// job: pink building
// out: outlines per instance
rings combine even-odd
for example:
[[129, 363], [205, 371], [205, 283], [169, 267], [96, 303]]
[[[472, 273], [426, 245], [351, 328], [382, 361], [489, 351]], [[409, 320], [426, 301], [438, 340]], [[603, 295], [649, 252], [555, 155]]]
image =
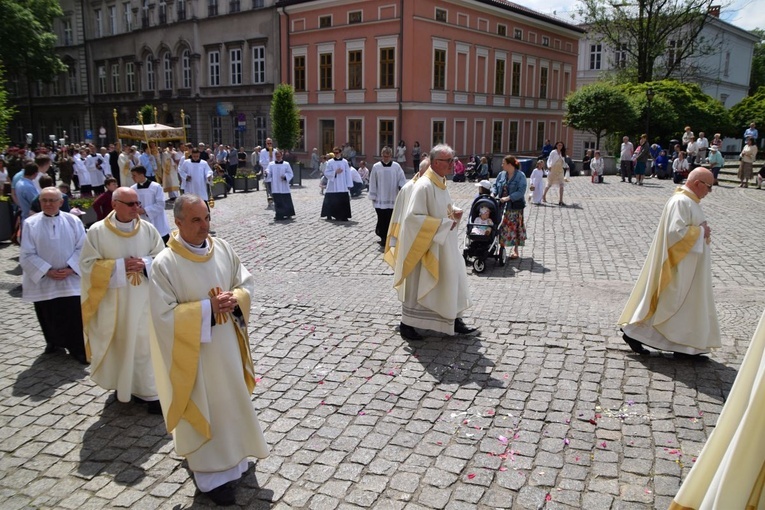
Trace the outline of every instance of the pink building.
[[580, 28], [503, 0], [397, 0], [334, 1], [330, 0], [279, 0], [276, 5], [280, 16], [282, 82], [293, 84], [301, 114], [304, 136], [298, 153], [315, 147], [327, 154], [333, 146], [350, 142], [362, 156], [372, 160], [386, 144], [393, 147], [402, 139], [407, 145], [407, 167], [412, 166], [411, 149], [417, 140], [424, 152], [440, 141], [450, 144], [461, 157], [473, 154], [538, 154], [546, 138], [571, 143], [574, 132], [562, 125], [565, 95], [573, 89], [576, 79], [578, 40], [584, 34]]

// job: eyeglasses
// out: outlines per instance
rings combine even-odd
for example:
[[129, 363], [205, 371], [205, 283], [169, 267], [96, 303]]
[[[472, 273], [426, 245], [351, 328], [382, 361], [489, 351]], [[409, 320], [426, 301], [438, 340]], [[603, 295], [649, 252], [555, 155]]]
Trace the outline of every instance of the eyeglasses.
[[137, 207], [141, 206], [141, 202], [139, 201], [132, 201], [128, 202], [120, 200], [116, 200], [114, 201], [119, 202], [129, 207]]
[[51, 203], [56, 203], [62, 200], [63, 199], [48, 199], [42, 198], [44, 199], [40, 199], [39, 202], [44, 203], [53, 204]]
[[457, 159], [458, 158], [445, 158], [447, 159], [439, 158], [435, 158], [435, 161], [440, 161], [445, 162], [449, 164], [453, 164], [456, 163]]
[[706, 186], [709, 191], [711, 191], [713, 189], [713, 185], [711, 184], [706, 183], [702, 181], [698, 181], [700, 182]]

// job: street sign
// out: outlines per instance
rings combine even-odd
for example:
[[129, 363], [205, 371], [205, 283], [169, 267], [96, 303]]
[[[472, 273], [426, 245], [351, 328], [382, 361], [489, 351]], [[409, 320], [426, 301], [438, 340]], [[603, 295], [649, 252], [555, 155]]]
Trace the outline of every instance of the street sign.
[[90, 142], [93, 140], [93, 131], [89, 129], [85, 129], [84, 131], [85, 137], [85, 141]]

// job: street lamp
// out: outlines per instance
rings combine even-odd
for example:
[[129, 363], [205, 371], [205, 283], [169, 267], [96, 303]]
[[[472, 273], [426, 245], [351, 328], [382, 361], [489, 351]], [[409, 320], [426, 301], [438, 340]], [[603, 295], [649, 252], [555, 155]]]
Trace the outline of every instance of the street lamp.
[[[651, 108], [652, 102], [655, 96], [655, 92], [650, 86], [646, 91], [647, 106], [646, 129], [646, 136], [649, 132]], [[650, 140], [650, 138], [647, 139]]]

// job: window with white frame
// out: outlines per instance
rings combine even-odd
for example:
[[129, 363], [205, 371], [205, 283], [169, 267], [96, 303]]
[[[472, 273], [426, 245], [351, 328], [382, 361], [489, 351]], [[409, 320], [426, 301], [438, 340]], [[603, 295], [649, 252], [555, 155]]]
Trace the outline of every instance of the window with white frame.
[[103, 34], [102, 30], [102, 26], [103, 22], [101, 9], [96, 9], [94, 12], [94, 34], [96, 38], [102, 37]]
[[499, 120], [493, 121], [492, 138], [492, 153], [502, 153], [503, 126], [503, 121]]
[[167, 9], [167, 4], [166, 0], [159, 0], [158, 6], [159, 6], [158, 12], [159, 22], [161, 24], [165, 24], [168, 22]]
[[518, 40], [522, 40], [523, 38], [523, 33], [522, 29], [517, 28], [515, 29], [514, 30], [514, 38]]
[[447, 22], [447, 18], [448, 14], [447, 10], [439, 8], [435, 8], [435, 20], [441, 22]]
[[173, 74], [172, 61], [171, 56], [169, 51], [164, 53], [163, 58], [163, 74], [164, 90], [173, 90]]
[[211, 117], [211, 131], [213, 140], [223, 140], [222, 117], [215, 115]]
[[547, 99], [548, 85], [548, 67], [541, 67], [540, 72], [540, 79], [539, 98], [543, 99]]
[[178, 21], [182, 21], [186, 19], [187, 8], [187, 4], [186, 0], [176, 0], [176, 9], [177, 17]]
[[[220, 51], [211, 51], [208, 55], [208, 64], [209, 86], [220, 86]], [[220, 140], [217, 137], [216, 140]]]
[[602, 63], [602, 44], [598, 43], [598, 44], [590, 44], [589, 63], [589, 70], [600, 70]]
[[537, 123], [536, 146], [537, 150], [541, 150], [545, 139], [545, 125], [544, 121], [538, 121]]
[[332, 16], [330, 15], [326, 15], [324, 16], [320, 16], [318, 22], [319, 20], [319, 28], [327, 28], [332, 26]]
[[154, 91], [156, 87], [155, 74], [154, 63], [152, 55], [146, 57], [144, 65], [145, 69], [146, 79], [146, 91]]
[[378, 155], [383, 147], [394, 147], [395, 125], [395, 121], [391, 119], [380, 119], [378, 123], [379, 143], [377, 151]]
[[380, 60], [380, 82], [379, 87], [382, 89], [390, 89], [395, 88], [395, 48], [392, 47], [379, 48]]
[[113, 93], [121, 93], [120, 81], [120, 77], [119, 64], [111, 64], [111, 88]]
[[518, 149], [518, 140], [519, 122], [515, 120], [510, 120], [508, 126], [508, 152], [516, 152]]
[[363, 149], [363, 119], [359, 118], [350, 118], [348, 121], [348, 141], [354, 148], [358, 154], [364, 154]]
[[149, 15], [150, 17], [150, 9], [149, 0], [144, 0], [142, 7], [142, 28], [148, 28], [150, 24]]
[[255, 144], [257, 146], [265, 147], [266, 133], [266, 117], [257, 115], [253, 115], [254, 124]]
[[319, 80], [319, 90], [324, 91], [329, 91], [333, 90], [333, 53], [321, 53], [319, 56], [319, 69], [320, 73]]
[[126, 80], [126, 92], [135, 92], [135, 68], [133, 62], [129, 62], [125, 64]]
[[192, 126], [192, 119], [190, 115], [186, 114], [185, 114], [183, 118], [183, 122], [185, 130], [187, 134], [191, 132]]
[[123, 2], [123, 10], [124, 16], [125, 30], [128, 32], [132, 31], [132, 10], [130, 2]]
[[117, 9], [116, 5], [108, 6], [109, 20], [109, 35], [113, 35], [117, 34]]
[[253, 61], [252, 59], [253, 75], [252, 82], [255, 84], [264, 84], [266, 81], [266, 65], [265, 46], [256, 46], [252, 48]]
[[182, 84], [182, 88], [186, 89], [191, 88], [191, 65], [190, 50], [186, 49], [182, 51], [181, 58]]
[[217, 16], [218, 14], [218, 0], [208, 0], [208, 16]]
[[256, 9], [264, 7], [264, 0], [253, 0], [253, 9]]
[[293, 85], [296, 92], [306, 92], [306, 55], [295, 55], [293, 58]]
[[433, 90], [445, 90], [446, 86], [446, 49], [434, 48], [433, 59]]
[[362, 90], [363, 51], [360, 48], [356, 50], [347, 51], [347, 65], [348, 69], [347, 71], [348, 81], [347, 86], [349, 90]]
[[229, 50], [230, 68], [230, 79], [229, 83], [232, 85], [238, 85], [242, 84], [242, 52], [241, 48], [235, 48]]
[[522, 63], [519, 61], [512, 61], [511, 84], [511, 96], [520, 96], [521, 80], [521, 75]]
[[550, 38], [547, 36], [543, 36], [542, 39], [542, 45], [545, 46], [549, 47], [550, 45]]
[[72, 23], [71, 19], [64, 19], [63, 22], [64, 45], [69, 46], [73, 45], [73, 32]]
[[500, 36], [506, 37], [507, 35], [507, 26], [502, 24], [498, 24], [497, 27], [497, 34]]
[[432, 142], [431, 147], [434, 147], [439, 144], [444, 143], [445, 135], [445, 120], [433, 120], [432, 123]]
[[628, 56], [628, 51], [629, 47], [627, 43], [620, 43], [616, 45], [615, 58], [615, 67], [621, 69], [626, 68]]
[[668, 54], [667, 58], [668, 64], [670, 67], [679, 63], [682, 57], [682, 40], [668, 40]]
[[362, 11], [358, 10], [360, 11], [352, 11], [348, 13], [348, 24], [352, 24], [361, 23], [362, 21]]
[[105, 65], [98, 65], [97, 69], [98, 87], [98, 92], [101, 94], [105, 94], [107, 91], [107, 82], [106, 69]]
[[68, 66], [67, 75], [68, 91], [70, 95], [74, 95], [78, 94], [77, 79], [76, 67], [74, 63]]
[[235, 13], [240, 12], [241, 8], [241, 4], [240, 0], [229, 0], [229, 13]]
[[730, 51], [726, 51], [724, 61], [723, 75], [726, 77], [729, 77], [730, 67]]
[[495, 63], [495, 78], [494, 95], [504, 95], [505, 91], [505, 83], [506, 63], [505, 59], [496, 58]]

